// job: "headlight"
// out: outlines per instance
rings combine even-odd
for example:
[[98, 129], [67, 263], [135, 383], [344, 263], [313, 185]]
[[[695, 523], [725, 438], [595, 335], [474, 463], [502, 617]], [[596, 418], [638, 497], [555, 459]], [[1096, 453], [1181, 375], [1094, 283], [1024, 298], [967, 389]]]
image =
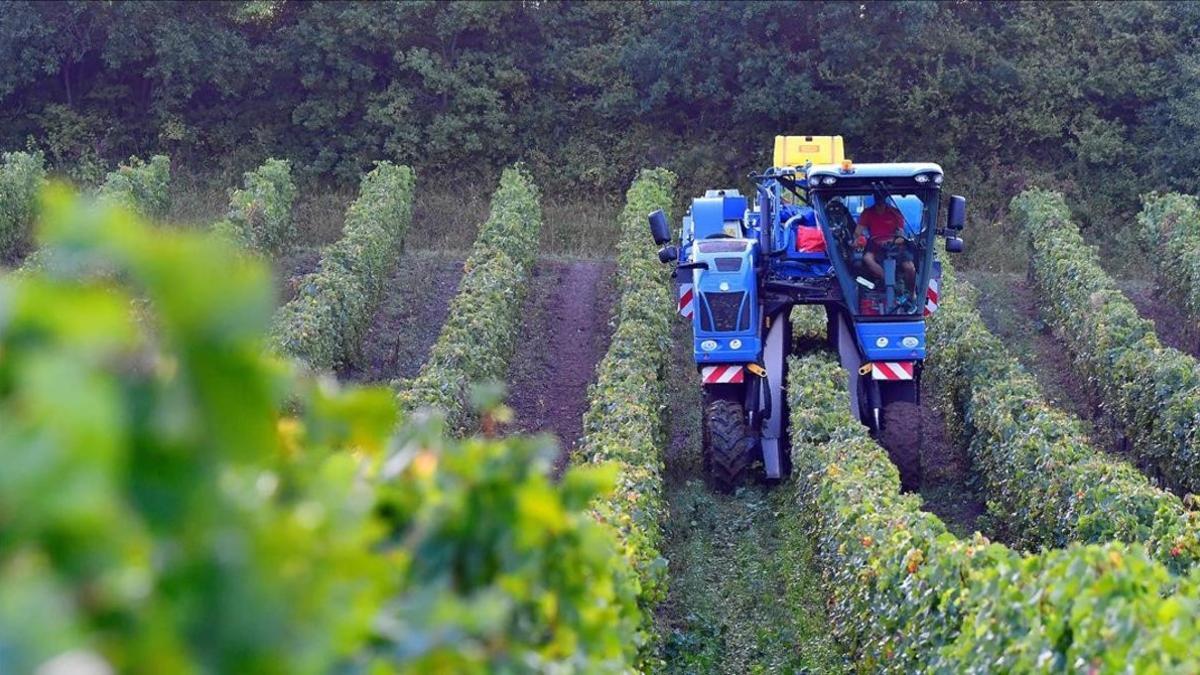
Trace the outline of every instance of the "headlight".
[[943, 175], [939, 174], [935, 174], [933, 178], [933, 182], [938, 185], [942, 184], [943, 180]]
[[919, 184], [924, 184], [929, 182], [930, 178], [927, 174], [919, 174], [914, 177], [914, 180]]
[[730, 348], [737, 350], [742, 347], [742, 341], [739, 339], [734, 339], [730, 341]]
[[715, 350], [718, 346], [716, 341], [712, 340], [706, 340], [701, 343], [701, 349], [706, 352]]
[[877, 348], [883, 348], [888, 346], [889, 342], [888, 338], [882, 336], [878, 337], [875, 343]]
[[830, 176], [826, 176], [821, 179], [822, 184], [829, 186], [834, 185], [837, 180], [835, 177]]
[[919, 344], [919, 338], [912, 336], [905, 336], [901, 341], [902, 346], [909, 349], [915, 349]]

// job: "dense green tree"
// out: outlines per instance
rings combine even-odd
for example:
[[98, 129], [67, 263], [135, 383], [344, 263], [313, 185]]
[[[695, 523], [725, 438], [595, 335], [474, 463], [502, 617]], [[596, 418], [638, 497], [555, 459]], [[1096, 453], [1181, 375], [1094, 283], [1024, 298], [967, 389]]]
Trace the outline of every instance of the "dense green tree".
[[439, 177], [489, 176], [514, 160], [526, 160], [541, 182], [554, 190], [615, 191], [641, 165], [666, 163], [678, 171], [684, 191], [733, 180], [767, 161], [771, 137], [779, 133], [842, 133], [856, 159], [930, 159], [942, 162], [987, 214], [1000, 211], [1012, 190], [1030, 182], [1049, 183], [1069, 192], [1085, 225], [1136, 208], [1136, 193], [1156, 188], [1193, 189], [1200, 176], [1200, 152], [1193, 141], [1200, 128], [1200, 6], [1195, 3], [839, 2], [792, 4], [761, 2], [320, 2], [12, 2], [0, 14], [0, 146], [12, 149], [34, 143], [59, 170], [93, 181], [113, 162], [138, 153], [169, 152], [181, 166], [242, 172], [269, 156], [287, 156], [301, 174], [350, 181], [377, 159], [405, 162]]

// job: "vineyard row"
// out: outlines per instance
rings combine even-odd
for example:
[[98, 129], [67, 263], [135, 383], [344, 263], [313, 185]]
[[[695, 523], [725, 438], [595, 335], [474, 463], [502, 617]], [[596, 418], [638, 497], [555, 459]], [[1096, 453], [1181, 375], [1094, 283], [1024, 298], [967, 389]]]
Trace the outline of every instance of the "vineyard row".
[[617, 277], [620, 296], [614, 315], [617, 325], [606, 354], [597, 367], [596, 379], [589, 393], [590, 405], [584, 419], [584, 437], [575, 457], [576, 463], [605, 463], [617, 466], [617, 488], [611, 497], [593, 504], [599, 518], [618, 532], [623, 551], [637, 573], [636, 591], [642, 619], [638, 643], [643, 660], [652, 654], [656, 637], [652, 627], [655, 606], [666, 597], [667, 565], [661, 554], [662, 538], [661, 523], [667, 515], [663, 499], [662, 450], [666, 443], [666, 407], [672, 307], [669, 281], [656, 259], [650, 238], [646, 236], [645, 216], [656, 209], [670, 210], [676, 177], [665, 169], [643, 170], [627, 192], [625, 208], [620, 216], [621, 239], [618, 245]]
[[1200, 635], [1196, 579], [1175, 577], [1139, 544], [1078, 545], [1026, 556], [979, 536], [964, 541], [949, 533], [937, 517], [920, 510], [920, 497], [900, 494], [897, 468], [846, 408], [846, 375], [831, 355], [819, 352], [792, 359], [788, 390], [799, 501], [811, 515], [818, 562], [830, 593], [830, 621], [836, 637], [862, 672], [1027, 672], [1051, 670], [1123, 671], [1194, 670], [1200, 663], [1189, 648]]
[[1012, 200], [1011, 210], [1031, 243], [1031, 277], [1042, 302], [1043, 315], [1073, 355], [1076, 375], [1086, 383], [1094, 400], [1103, 401], [1107, 410], [1129, 441], [1130, 450], [1139, 463], [1174, 490], [1200, 493], [1200, 369], [1195, 358], [1159, 343], [1152, 322], [1142, 317], [1100, 265], [1097, 251], [1083, 240], [1060, 193], [1030, 189]]
[[482, 226], [465, 264], [457, 295], [451, 302], [448, 318], [418, 375], [411, 380], [395, 382], [401, 409], [410, 412], [423, 407], [433, 407], [446, 412], [448, 424], [459, 433], [468, 432], [477, 421], [471, 399], [473, 387], [482, 383], [504, 381], [516, 345], [529, 275], [536, 255], [542, 220], [538, 190], [527, 172], [518, 167], [510, 167], [502, 173], [499, 186], [492, 199], [489, 216]]
[[974, 470], [981, 476], [991, 511], [1004, 525], [1007, 540], [1028, 549], [1061, 547], [1069, 543], [1101, 543], [1113, 540], [1144, 543], [1154, 556], [1174, 571], [1183, 572], [1200, 558], [1200, 515], [1186, 508], [1176, 495], [1151, 485], [1145, 476], [1126, 463], [1093, 448], [1077, 420], [1049, 405], [1035, 381], [1008, 352], [1000, 339], [988, 331], [975, 305], [977, 293], [967, 281], [959, 279], [948, 261], [943, 260], [943, 302], [929, 322], [932, 349], [927, 368], [948, 419], [947, 428], [969, 452]]
[[414, 178], [411, 168], [381, 162], [362, 178], [358, 199], [347, 209], [342, 237], [322, 251], [318, 270], [298, 281], [298, 294], [277, 312], [272, 331], [272, 345], [281, 352], [300, 359], [317, 369], [330, 370], [355, 358], [361, 350], [362, 341], [380, 297], [388, 274], [394, 268], [411, 220]]

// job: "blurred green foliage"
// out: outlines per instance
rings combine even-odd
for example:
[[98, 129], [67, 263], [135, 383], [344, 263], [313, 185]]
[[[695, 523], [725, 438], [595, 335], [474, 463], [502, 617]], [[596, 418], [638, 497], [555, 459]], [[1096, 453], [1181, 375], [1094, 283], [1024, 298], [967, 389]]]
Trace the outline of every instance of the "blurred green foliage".
[[[949, 169], [947, 186], [974, 199], [974, 222], [991, 225], [1005, 212], [1008, 196], [1036, 178], [1050, 179], [1071, 198], [1086, 226], [1112, 214], [1133, 216], [1137, 195], [1152, 189], [1193, 189], [1200, 176], [1200, 6], [1195, 3], [1129, 2], [837, 2], [786, 4], [763, 2], [470, 2], [310, 3], [304, 2], [161, 3], [11, 2], [0, 20], [0, 147], [22, 147], [32, 135], [59, 169], [96, 173], [94, 166], [131, 155], [167, 152], [186, 167], [243, 170], [267, 156], [288, 157], [304, 174], [333, 174], [352, 182], [379, 157], [412, 166], [425, 175], [470, 180], [524, 159], [543, 188], [613, 194], [624, 187], [640, 166], [663, 165], [678, 173], [685, 194], [738, 178], [768, 161], [772, 135], [783, 133], [845, 134], [855, 160], [938, 160]], [[1010, 254], [1003, 237], [988, 232], [970, 254], [984, 258]], [[1116, 240], [1127, 228], [1103, 228], [1096, 235]]]
[[307, 377], [264, 351], [273, 298], [266, 267], [217, 236], [148, 228], [126, 209], [85, 203], [58, 189], [44, 201], [40, 249], [52, 252], [43, 267], [0, 277], [0, 601], [0, 672], [87, 667], [92, 672], [160, 673], [495, 672], [625, 672], [636, 648], [637, 611], [630, 569], [608, 529], [592, 517], [589, 505], [613, 488], [612, 468], [572, 469], [557, 483], [547, 476], [552, 449], [535, 439], [447, 441], [438, 419], [398, 422], [393, 396], [386, 388], [341, 389], [332, 381]]

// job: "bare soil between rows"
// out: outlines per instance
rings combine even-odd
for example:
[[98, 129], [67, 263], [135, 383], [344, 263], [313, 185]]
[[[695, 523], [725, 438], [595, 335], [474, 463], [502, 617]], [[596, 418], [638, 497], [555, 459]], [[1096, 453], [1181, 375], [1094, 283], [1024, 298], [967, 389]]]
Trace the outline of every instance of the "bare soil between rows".
[[611, 316], [614, 299], [614, 264], [608, 261], [543, 259], [535, 262], [522, 311], [522, 319], [517, 348], [510, 365], [507, 404], [515, 412], [511, 431], [523, 433], [547, 433], [555, 436], [562, 451], [557, 468], [561, 469], [582, 433], [582, 419], [588, 407], [588, 389], [595, 376], [595, 369], [607, 350], [612, 335]]
[[1071, 354], [1041, 317], [1036, 293], [1023, 274], [965, 271], [961, 274], [979, 290], [978, 309], [986, 327], [1003, 341], [1007, 349], [1037, 381], [1043, 393], [1052, 404], [1089, 423], [1093, 420], [1096, 412], [1090, 403], [1085, 384], [1073, 372]]
[[278, 294], [278, 304], [282, 306], [296, 297], [301, 282], [305, 276], [316, 271], [319, 267], [321, 250], [319, 246], [307, 246], [305, 247], [296, 247], [277, 258], [272, 265], [272, 269]]
[[1200, 342], [1197, 338], [1197, 332], [1183, 311], [1159, 292], [1153, 282], [1134, 280], [1122, 280], [1117, 284], [1134, 305], [1140, 316], [1154, 323], [1156, 333], [1161, 343], [1200, 359]]
[[358, 362], [341, 370], [338, 377], [349, 381], [386, 383], [399, 378], [409, 378], [417, 375], [449, 314], [450, 304], [456, 293], [463, 273], [463, 260], [460, 255], [419, 251], [402, 254], [385, 286], [383, 297], [362, 342], [362, 354]]
[[934, 398], [929, 381], [925, 379], [922, 383], [922, 403], [919, 407], [922, 438], [921, 445], [922, 473], [919, 492], [922, 498], [922, 509], [939, 517], [951, 532], [961, 538], [969, 537], [979, 530], [989, 535], [986, 504], [980, 493], [969, 455], [949, 437], [944, 414], [932, 402]]

